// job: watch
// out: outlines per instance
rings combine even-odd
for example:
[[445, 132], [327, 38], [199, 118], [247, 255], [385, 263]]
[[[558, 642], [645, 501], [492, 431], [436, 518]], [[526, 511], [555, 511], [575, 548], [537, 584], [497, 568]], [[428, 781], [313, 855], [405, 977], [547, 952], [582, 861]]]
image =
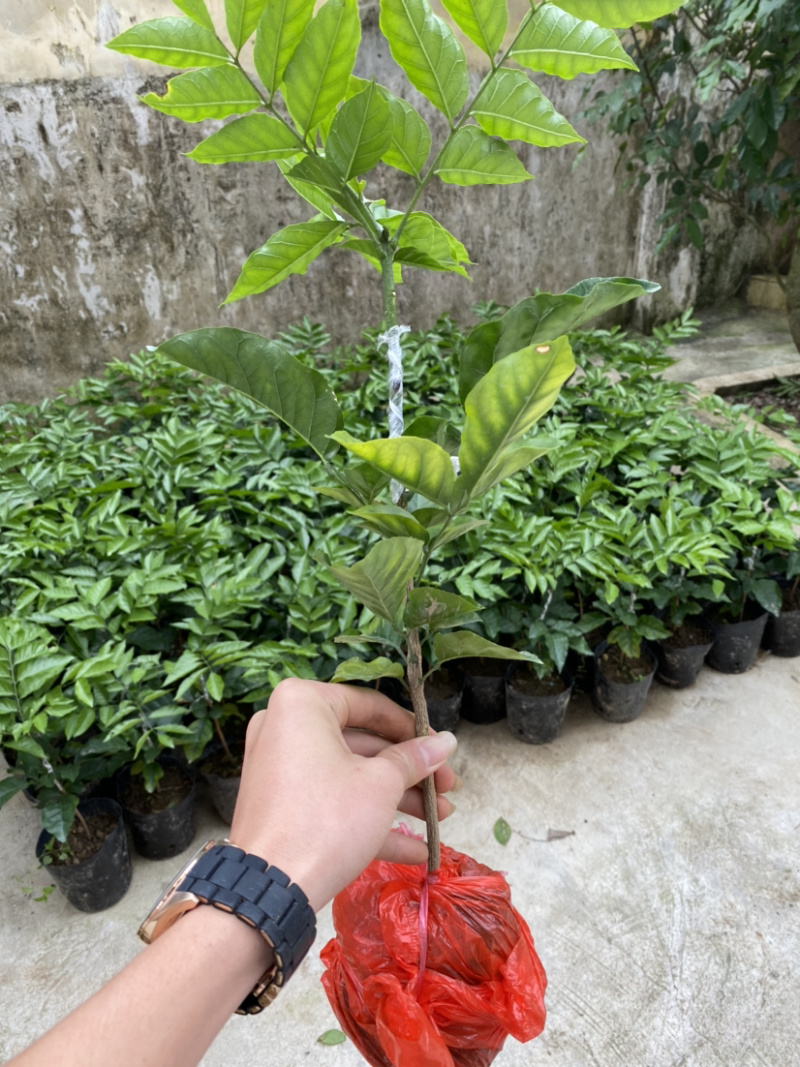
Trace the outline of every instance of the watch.
[[273, 962], [237, 1010], [237, 1014], [257, 1014], [272, 1002], [302, 961], [314, 940], [316, 932], [315, 915], [304, 892], [281, 871], [267, 864], [264, 859], [248, 853], [229, 842], [210, 840], [202, 847], [183, 868], [155, 904], [139, 929], [138, 936], [147, 944], [152, 943], [184, 914], [201, 904], [210, 904], [235, 916], [259, 931], [273, 953]]

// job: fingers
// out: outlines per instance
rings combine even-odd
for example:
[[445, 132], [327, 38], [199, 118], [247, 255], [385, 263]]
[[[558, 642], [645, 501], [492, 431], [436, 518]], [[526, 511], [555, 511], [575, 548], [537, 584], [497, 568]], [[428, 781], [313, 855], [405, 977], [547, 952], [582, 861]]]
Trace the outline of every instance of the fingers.
[[[412, 788], [404, 793], [398, 806], [398, 810], [408, 815], [424, 820], [425, 816], [422, 790], [418, 788]], [[445, 797], [437, 795], [437, 809], [439, 822], [445, 819], [455, 811], [455, 804]]]
[[348, 727], [370, 731], [395, 742], [406, 741], [414, 736], [414, 716], [382, 694], [372, 689], [297, 679], [285, 679], [276, 687], [270, 699], [270, 705], [283, 705], [295, 715], [298, 711], [325, 710], [333, 713], [342, 729]]
[[415, 837], [398, 832], [389, 832], [378, 854], [377, 858], [388, 862], [413, 865], [427, 862], [428, 856], [428, 850], [425, 842]]
[[[362, 731], [345, 728], [343, 732], [345, 741], [350, 751], [357, 755], [368, 757], [376, 756], [392, 743], [374, 734]], [[458, 777], [452, 769], [445, 764], [435, 771], [435, 784], [437, 793], [444, 793], [458, 788]]]
[[377, 754], [376, 760], [385, 760], [393, 765], [400, 774], [404, 792], [441, 767], [455, 750], [457, 743], [455, 736], [448, 731], [423, 737], [388, 746]]

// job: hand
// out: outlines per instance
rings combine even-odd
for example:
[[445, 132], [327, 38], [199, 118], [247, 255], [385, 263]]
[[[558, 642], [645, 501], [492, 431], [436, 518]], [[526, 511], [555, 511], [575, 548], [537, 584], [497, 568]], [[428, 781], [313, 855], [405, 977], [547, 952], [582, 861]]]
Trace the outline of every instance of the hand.
[[[433, 771], [439, 794], [454, 788], [455, 774], [443, 764], [456, 747], [456, 738], [448, 732], [414, 739], [414, 716], [374, 690], [295, 679], [281, 682], [273, 692], [267, 709], [255, 714], [248, 727], [241, 785], [230, 836], [233, 843], [280, 868], [305, 891], [315, 912], [358, 875], [376, 856], [396, 862], [413, 864], [427, 861], [427, 845], [413, 836], [389, 832], [397, 809], [422, 818], [422, 793], [416, 786]], [[438, 798], [440, 820], [450, 814], [453, 807], [445, 797]]]

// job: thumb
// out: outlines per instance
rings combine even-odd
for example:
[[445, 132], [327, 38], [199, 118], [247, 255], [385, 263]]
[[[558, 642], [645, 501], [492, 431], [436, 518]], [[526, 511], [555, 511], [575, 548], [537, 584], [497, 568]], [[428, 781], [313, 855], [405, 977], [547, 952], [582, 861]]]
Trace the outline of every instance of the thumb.
[[415, 785], [443, 765], [456, 748], [457, 742], [456, 736], [447, 730], [424, 737], [417, 738], [389, 746], [381, 751], [376, 758], [388, 760], [397, 766], [401, 774], [404, 791]]

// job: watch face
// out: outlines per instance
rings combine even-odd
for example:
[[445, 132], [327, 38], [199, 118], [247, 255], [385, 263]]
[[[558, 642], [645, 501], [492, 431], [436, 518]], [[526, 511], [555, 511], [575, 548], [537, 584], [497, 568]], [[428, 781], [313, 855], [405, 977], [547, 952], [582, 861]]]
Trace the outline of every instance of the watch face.
[[145, 943], [149, 944], [168, 929], [180, 916], [198, 904], [200, 900], [192, 893], [178, 893], [178, 888], [202, 855], [217, 844], [226, 843], [210, 839], [199, 849], [183, 867], [156, 901], [138, 931], [138, 935]]

